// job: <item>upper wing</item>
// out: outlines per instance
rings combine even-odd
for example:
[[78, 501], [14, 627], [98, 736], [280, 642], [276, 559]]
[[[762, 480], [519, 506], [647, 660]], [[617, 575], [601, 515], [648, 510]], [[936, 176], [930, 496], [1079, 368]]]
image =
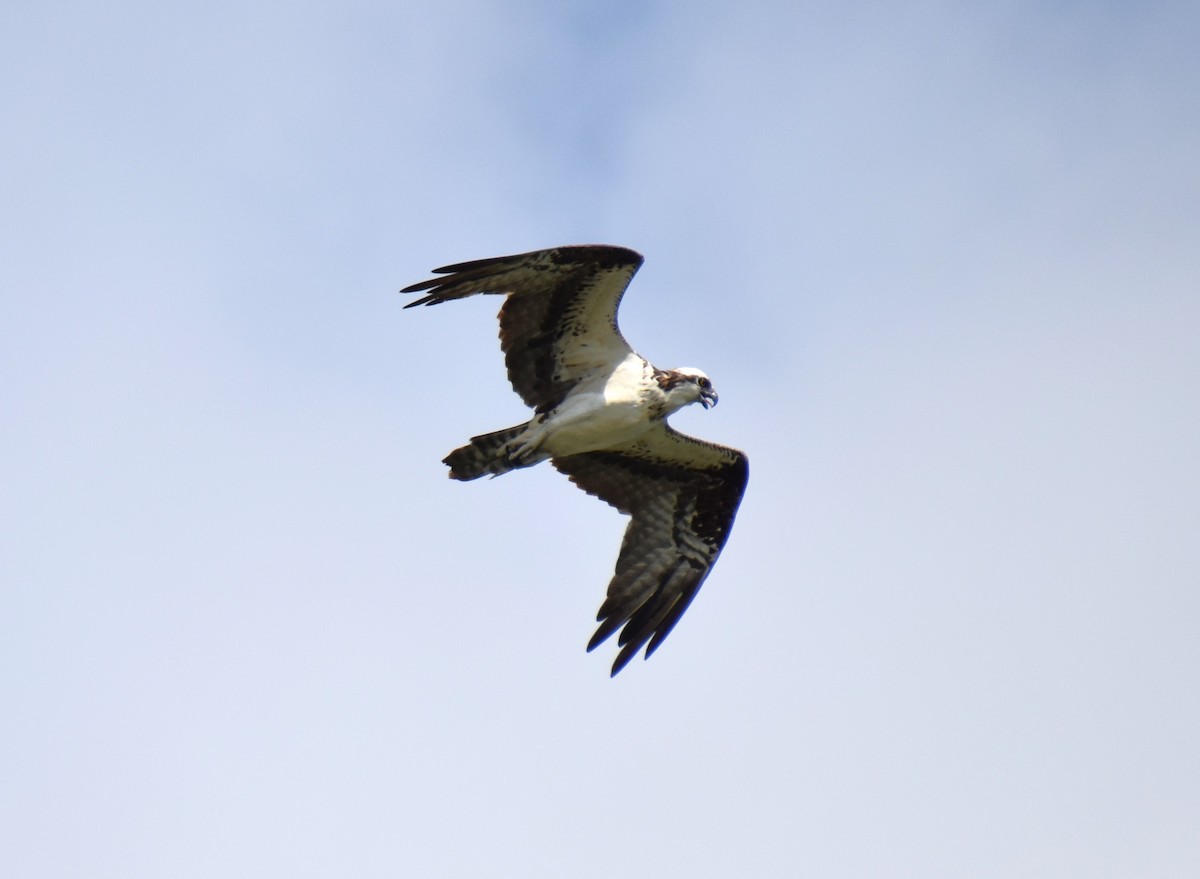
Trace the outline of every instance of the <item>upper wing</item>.
[[639, 254], [626, 248], [602, 245], [570, 246], [456, 264], [433, 270], [446, 276], [407, 286], [402, 292], [430, 291], [423, 297], [405, 307], [431, 305], [480, 293], [511, 294], [500, 311], [500, 336], [511, 384], [526, 403], [540, 413], [555, 408], [575, 384], [597, 371], [609, 371], [632, 351], [618, 330], [616, 314], [622, 295], [644, 258]]
[[743, 452], [683, 435], [662, 422], [639, 441], [617, 450], [599, 451], [553, 459], [552, 464], [582, 488], [631, 516], [606, 598], [596, 618], [602, 623], [587, 646], [590, 651], [624, 625], [618, 641], [622, 648], [611, 670], [615, 676], [647, 642], [646, 658], [657, 649], [690, 604], [717, 559], [729, 535], [748, 480], [748, 459]]

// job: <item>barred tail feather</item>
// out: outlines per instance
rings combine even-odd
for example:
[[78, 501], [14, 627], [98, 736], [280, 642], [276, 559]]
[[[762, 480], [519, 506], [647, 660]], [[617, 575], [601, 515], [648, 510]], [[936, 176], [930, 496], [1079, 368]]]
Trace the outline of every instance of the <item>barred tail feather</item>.
[[537, 463], [541, 458], [519, 462], [512, 459], [507, 446], [527, 428], [527, 423], [472, 438], [469, 444], [454, 450], [442, 461], [451, 468], [450, 478], [462, 481], [470, 481], [486, 475], [497, 476], [515, 469]]

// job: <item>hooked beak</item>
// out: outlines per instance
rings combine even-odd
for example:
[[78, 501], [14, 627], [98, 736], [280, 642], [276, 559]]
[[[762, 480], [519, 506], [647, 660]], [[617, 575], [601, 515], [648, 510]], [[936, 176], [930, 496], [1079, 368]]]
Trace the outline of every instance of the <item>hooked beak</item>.
[[705, 390], [701, 390], [700, 401], [704, 409], [708, 409], [716, 405], [719, 399], [718, 395], [714, 389], [710, 388]]

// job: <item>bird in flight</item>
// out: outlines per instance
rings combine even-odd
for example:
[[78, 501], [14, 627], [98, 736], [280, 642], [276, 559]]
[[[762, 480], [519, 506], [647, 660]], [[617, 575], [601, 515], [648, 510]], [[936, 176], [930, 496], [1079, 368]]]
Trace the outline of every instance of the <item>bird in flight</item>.
[[619, 629], [619, 651], [610, 673], [615, 676], [644, 646], [647, 659], [662, 643], [695, 597], [728, 539], [748, 478], [748, 459], [744, 452], [682, 434], [668, 425], [667, 416], [696, 401], [707, 409], [719, 401], [711, 380], [695, 368], [659, 369], [633, 351], [616, 324], [619, 303], [644, 257], [629, 248], [581, 244], [461, 263], [432, 270], [441, 277], [410, 285], [401, 292], [426, 294], [405, 306], [434, 305], [479, 294], [506, 295], [499, 313], [500, 339], [510, 382], [534, 415], [528, 422], [473, 438], [445, 458], [452, 479], [468, 481], [535, 465], [546, 460], [582, 489], [630, 516], [612, 579], [597, 618], [600, 625], [587, 646], [590, 652]]

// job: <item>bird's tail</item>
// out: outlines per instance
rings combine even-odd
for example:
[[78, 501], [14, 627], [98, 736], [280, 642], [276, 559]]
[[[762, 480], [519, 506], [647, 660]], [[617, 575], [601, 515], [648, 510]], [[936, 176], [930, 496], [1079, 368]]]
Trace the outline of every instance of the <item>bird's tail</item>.
[[546, 459], [547, 455], [515, 455], [512, 442], [528, 428], [527, 423], [472, 438], [469, 444], [454, 450], [442, 461], [451, 468], [450, 478], [462, 481], [470, 481], [486, 475], [497, 476], [515, 469], [530, 466]]

